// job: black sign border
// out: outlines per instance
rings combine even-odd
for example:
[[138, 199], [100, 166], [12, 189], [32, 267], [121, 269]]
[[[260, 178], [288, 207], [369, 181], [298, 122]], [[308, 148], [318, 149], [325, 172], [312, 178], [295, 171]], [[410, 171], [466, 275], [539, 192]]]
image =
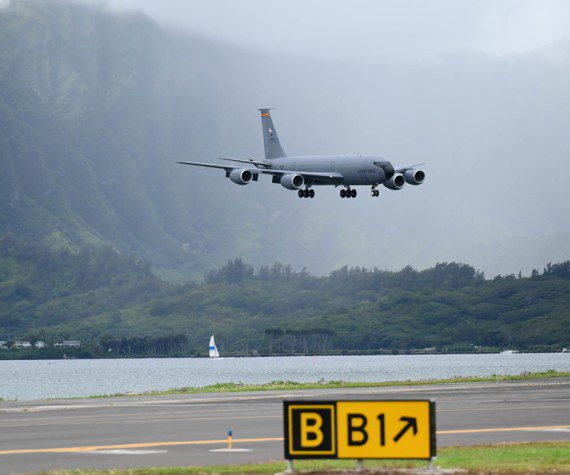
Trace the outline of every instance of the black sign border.
[[[283, 403], [283, 416], [284, 438], [284, 457], [286, 460], [301, 459], [336, 459], [338, 451], [337, 441], [336, 418], [336, 400], [285, 400]], [[333, 406], [333, 419], [332, 423], [335, 424], [334, 437], [335, 438], [334, 442], [335, 454], [291, 454], [289, 450], [289, 441], [288, 414], [290, 405], [322, 405]]]

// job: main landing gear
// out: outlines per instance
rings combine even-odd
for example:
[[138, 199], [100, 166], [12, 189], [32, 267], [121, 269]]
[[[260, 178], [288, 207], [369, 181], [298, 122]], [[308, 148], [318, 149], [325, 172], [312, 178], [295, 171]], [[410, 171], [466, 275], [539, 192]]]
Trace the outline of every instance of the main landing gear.
[[379, 195], [379, 190], [376, 189], [376, 186], [373, 186], [371, 190], [371, 196], [374, 197], [378, 197]]
[[315, 194], [315, 191], [312, 189], [307, 188], [303, 190], [298, 190], [298, 197], [301, 198], [314, 198]]
[[340, 192], [340, 197], [343, 198], [355, 198], [357, 195], [357, 191], [356, 189], [352, 189], [349, 188], [345, 189], [341, 189]]

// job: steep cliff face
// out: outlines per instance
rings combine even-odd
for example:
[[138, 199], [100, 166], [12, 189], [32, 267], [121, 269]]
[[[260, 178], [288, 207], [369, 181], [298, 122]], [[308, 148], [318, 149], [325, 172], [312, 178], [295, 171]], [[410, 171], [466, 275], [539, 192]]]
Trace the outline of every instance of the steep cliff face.
[[[140, 174], [131, 153], [117, 153], [124, 145], [111, 120], [115, 115], [113, 107], [127, 106], [126, 100], [137, 86], [129, 83], [129, 76], [134, 73], [138, 60], [124, 67], [114, 68], [115, 54], [109, 51], [107, 44], [126, 31], [137, 19], [108, 24], [94, 12], [62, 3], [14, 2], [1, 12], [1, 59], [2, 139], [2, 169], [9, 171], [3, 177], [3, 217], [3, 230], [13, 230], [39, 238], [73, 244], [105, 240], [119, 244], [135, 244], [137, 230], [130, 227], [125, 210], [133, 200], [133, 193], [140, 183]], [[123, 48], [123, 54], [136, 59], [137, 38]], [[137, 195], [144, 202], [129, 211], [134, 214], [148, 204], [148, 197]], [[149, 233], [158, 232], [145, 222]]]
[[[215, 114], [216, 104], [205, 104], [216, 86], [214, 66], [204, 67], [205, 56], [192, 58], [192, 48], [173, 47], [174, 38], [167, 36], [149, 19], [141, 15], [112, 15], [96, 7], [60, 2], [37, 2], [17, 1], [0, 11], [0, 134], [2, 231], [12, 231], [58, 245], [80, 245], [104, 242], [139, 253], [162, 267], [174, 266], [183, 255], [203, 270], [207, 265], [207, 257], [200, 251], [220, 238], [209, 239], [210, 230], [216, 236], [224, 232], [224, 223], [230, 223], [236, 202], [220, 206], [218, 216], [227, 218], [217, 226], [212, 217], [216, 203], [222, 204], [215, 193], [208, 193], [212, 175], [196, 181], [190, 174], [184, 181], [174, 161], [211, 150], [211, 141], [219, 143]], [[212, 45], [203, 44], [213, 58], [221, 57]]]

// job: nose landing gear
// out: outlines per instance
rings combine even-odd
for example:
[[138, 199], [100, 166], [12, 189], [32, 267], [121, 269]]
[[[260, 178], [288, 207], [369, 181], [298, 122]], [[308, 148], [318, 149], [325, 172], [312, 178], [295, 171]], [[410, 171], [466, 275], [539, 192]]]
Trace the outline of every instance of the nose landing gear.
[[374, 197], [378, 197], [379, 195], [379, 190], [376, 189], [376, 186], [373, 186], [371, 189], [371, 196]]

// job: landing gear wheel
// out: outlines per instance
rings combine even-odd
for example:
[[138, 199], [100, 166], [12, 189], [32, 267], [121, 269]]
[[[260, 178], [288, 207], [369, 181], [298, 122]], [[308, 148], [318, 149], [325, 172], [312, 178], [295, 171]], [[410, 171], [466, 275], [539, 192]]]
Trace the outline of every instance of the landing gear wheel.
[[298, 190], [298, 196], [299, 198], [303, 198], [304, 194], [304, 191], [302, 190]]
[[309, 190], [307, 189], [306, 188], [303, 192], [303, 196], [304, 198], [308, 198], [309, 196]]
[[375, 190], [375, 196], [378, 197], [379, 195], [379, 190]]
[[309, 196], [310, 198], [314, 198], [315, 194], [315, 192], [312, 188], [309, 192]]
[[354, 198], [357, 196], [357, 190], [355, 189], [353, 189], [349, 192], [351, 193], [351, 197]]
[[371, 191], [371, 196], [374, 197], [378, 197], [379, 195], [379, 190], [373, 189]]
[[346, 196], [346, 191], [345, 189], [341, 189], [340, 192], [340, 196], [341, 198], [345, 198]]

